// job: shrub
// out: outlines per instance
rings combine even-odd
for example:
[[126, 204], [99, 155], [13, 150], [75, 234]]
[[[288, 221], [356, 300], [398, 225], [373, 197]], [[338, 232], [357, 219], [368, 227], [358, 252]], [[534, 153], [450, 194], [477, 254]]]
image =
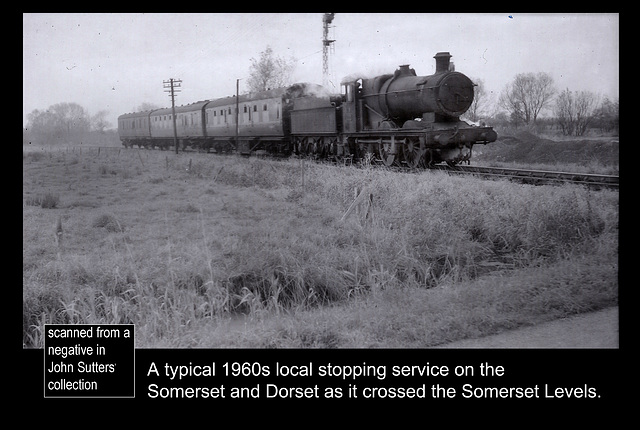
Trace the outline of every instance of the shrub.
[[120, 222], [119, 222], [115, 216], [107, 214], [103, 214], [94, 219], [92, 226], [98, 228], [103, 228], [110, 232], [120, 232], [124, 231], [124, 229]]
[[35, 196], [29, 196], [26, 200], [26, 204], [32, 206], [39, 206], [46, 209], [51, 209], [56, 208], [59, 204], [60, 200], [59, 196], [51, 193], [46, 193], [44, 194], [39, 194]]

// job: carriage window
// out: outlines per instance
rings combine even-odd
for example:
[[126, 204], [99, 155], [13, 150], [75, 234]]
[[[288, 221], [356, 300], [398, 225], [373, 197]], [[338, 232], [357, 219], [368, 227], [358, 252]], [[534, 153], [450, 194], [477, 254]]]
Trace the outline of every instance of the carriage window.
[[264, 104], [263, 107], [263, 111], [267, 111], [267, 104]]
[[253, 111], [256, 112], [257, 112], [257, 105], [254, 105], [253, 107]]
[[243, 108], [243, 112], [246, 113], [247, 113], [247, 108], [246, 104]]

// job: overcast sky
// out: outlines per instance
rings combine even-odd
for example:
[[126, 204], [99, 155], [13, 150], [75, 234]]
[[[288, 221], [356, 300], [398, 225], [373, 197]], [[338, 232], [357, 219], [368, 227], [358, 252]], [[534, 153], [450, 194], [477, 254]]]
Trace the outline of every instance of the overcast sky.
[[[269, 44], [277, 56], [297, 59], [293, 81], [322, 83], [322, 13], [171, 14], [23, 14], [23, 122], [29, 112], [63, 102], [75, 102], [94, 114], [104, 109], [109, 112], [108, 119], [115, 127], [117, 117], [146, 102], [170, 107], [170, 99], [163, 89], [163, 79], [182, 79], [182, 89], [177, 98], [177, 105], [235, 94], [236, 80], [248, 78], [251, 58], [258, 58]], [[521, 14], [505, 12], [488, 14], [372, 14], [336, 13], [330, 34], [335, 41], [330, 59], [332, 79], [338, 93], [341, 77], [354, 74], [369, 76], [393, 72], [400, 64], [410, 64], [419, 75], [429, 75], [435, 71], [434, 54], [449, 50], [457, 71], [484, 82], [487, 90], [497, 95], [520, 72], [546, 72], [551, 74], [558, 89], [587, 90], [613, 98], [619, 97], [619, 14]]]

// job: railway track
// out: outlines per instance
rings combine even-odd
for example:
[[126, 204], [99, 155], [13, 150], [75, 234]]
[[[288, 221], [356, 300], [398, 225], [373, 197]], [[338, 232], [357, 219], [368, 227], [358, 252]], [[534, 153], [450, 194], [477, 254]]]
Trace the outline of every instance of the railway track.
[[[612, 175], [592, 174], [573, 172], [565, 172], [523, 169], [515, 168], [489, 167], [466, 165], [461, 165], [451, 166], [442, 164], [432, 166], [428, 169], [444, 171], [451, 174], [465, 174], [488, 178], [505, 179], [531, 184], [541, 185], [548, 184], [576, 183], [599, 189], [603, 188], [614, 189], [619, 189], [619, 176]], [[408, 172], [425, 171], [422, 169], [413, 169], [405, 167], [382, 167], [403, 172]], [[383, 166], [382, 160], [371, 159], [372, 164]], [[342, 164], [351, 164], [353, 161], [342, 160]], [[191, 152], [196, 153], [199, 151], [191, 150], [183, 150], [180, 152]], [[114, 147], [101, 147], [105, 150], [114, 150]], [[306, 157], [317, 162], [322, 162], [312, 157]], [[100, 148], [94, 147], [99, 155]], [[116, 148], [119, 150], [123, 148]]]
[[619, 189], [619, 176], [581, 173], [577, 172], [564, 172], [510, 168], [488, 167], [461, 165], [455, 166], [441, 165], [437, 165], [430, 168], [448, 172], [454, 174], [468, 174], [490, 178], [504, 178], [525, 183], [536, 184], [540, 185], [545, 184], [550, 184], [573, 183], [585, 185], [596, 188], [604, 188]]

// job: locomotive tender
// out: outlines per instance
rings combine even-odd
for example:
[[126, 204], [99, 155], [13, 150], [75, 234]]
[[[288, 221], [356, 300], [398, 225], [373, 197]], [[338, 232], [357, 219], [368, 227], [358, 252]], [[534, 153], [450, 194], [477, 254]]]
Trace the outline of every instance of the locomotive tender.
[[[237, 152], [244, 155], [259, 151], [286, 156], [293, 154], [313, 156], [322, 159], [359, 161], [368, 157], [390, 166], [422, 167], [443, 161], [451, 165], [470, 160], [473, 144], [485, 144], [497, 140], [497, 134], [491, 127], [471, 125], [459, 118], [470, 107], [474, 96], [474, 83], [464, 74], [450, 70], [450, 55], [447, 51], [435, 54], [436, 72], [429, 76], [419, 76], [407, 65], [401, 65], [395, 73], [369, 78], [347, 78], [341, 83], [342, 94], [332, 95], [319, 85], [304, 83], [256, 93], [197, 102], [175, 108], [178, 147], [218, 152]], [[174, 142], [172, 108], [166, 108], [121, 115], [118, 119], [119, 136], [124, 146], [168, 149]]]

